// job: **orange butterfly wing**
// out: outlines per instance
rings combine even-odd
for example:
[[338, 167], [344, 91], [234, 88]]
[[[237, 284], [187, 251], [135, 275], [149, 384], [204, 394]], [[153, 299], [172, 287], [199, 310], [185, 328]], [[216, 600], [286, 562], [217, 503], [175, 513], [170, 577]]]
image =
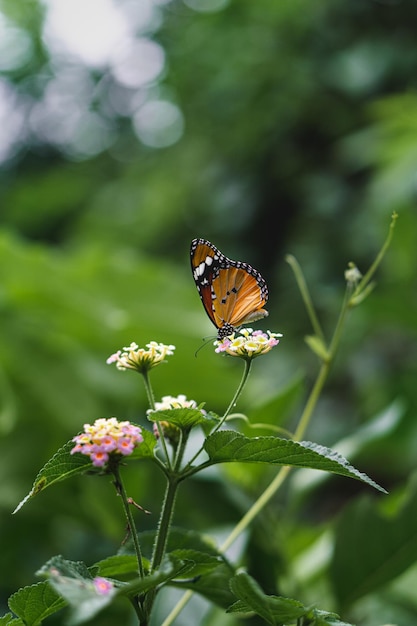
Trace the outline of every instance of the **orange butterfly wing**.
[[202, 239], [193, 239], [191, 246], [191, 263], [194, 279], [204, 307], [211, 320], [219, 331], [219, 339], [232, 333], [236, 326], [259, 319], [269, 314], [262, 308], [268, 299], [268, 292], [266, 284], [260, 273], [247, 263], [231, 260], [224, 255], [209, 241]]

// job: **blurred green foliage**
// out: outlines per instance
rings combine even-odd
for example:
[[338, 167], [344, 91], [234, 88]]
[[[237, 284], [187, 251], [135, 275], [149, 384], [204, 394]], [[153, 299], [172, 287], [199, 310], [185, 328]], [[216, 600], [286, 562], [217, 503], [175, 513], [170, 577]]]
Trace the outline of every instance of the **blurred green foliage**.
[[[194, 288], [188, 261], [189, 242], [195, 235], [209, 238], [230, 257], [247, 260], [263, 272], [270, 289], [268, 329], [285, 333], [278, 351], [258, 361], [239, 408], [254, 422], [270, 422], [292, 429], [318, 365], [302, 340], [311, 330], [285, 256], [290, 251], [301, 263], [325, 328], [333, 328], [343, 290], [343, 271], [351, 259], [365, 272], [380, 246], [394, 210], [400, 212], [394, 242], [378, 274], [377, 289], [352, 315], [339, 357], [307, 438], [334, 448], [381, 415], [396, 401], [400, 402], [393, 426], [351, 448], [349, 458], [391, 492], [386, 498], [367, 493], [351, 481], [332, 478], [312, 483], [310, 489], [297, 487], [297, 475], [256, 522], [237, 556], [268, 594], [288, 593], [329, 610], [344, 610], [344, 618], [363, 626], [380, 626], [388, 621], [403, 626], [417, 621], [415, 553], [409, 551], [399, 567], [391, 564], [392, 542], [383, 540], [387, 527], [406, 525], [414, 546], [413, 528], [404, 517], [415, 487], [408, 480], [414, 469], [417, 445], [416, 412], [417, 302], [415, 253], [417, 246], [416, 184], [417, 157], [415, 73], [415, 0], [322, 0], [205, 2], [206, 11], [193, 10], [196, 2], [143, 3], [152, 7], [152, 18], [133, 35], [157, 43], [165, 54], [165, 69], [149, 83], [134, 87], [119, 83], [109, 62], [92, 66], [76, 55], [55, 50], [43, 30], [49, 2], [0, 0], [0, 32], [12, 37], [0, 65], [0, 328], [0, 467], [1, 607], [17, 587], [33, 582], [33, 573], [54, 553], [90, 562], [113, 553], [123, 540], [123, 515], [106, 480], [75, 480], [40, 496], [13, 518], [11, 512], [30, 487], [40, 466], [86, 422], [113, 415], [145, 424], [146, 397], [138, 377], [118, 373], [104, 363], [109, 354], [134, 340], [143, 345], [152, 339], [177, 345], [175, 359], [152, 375], [157, 395], [184, 393], [220, 413], [232, 396], [241, 375], [239, 367], [206, 348], [194, 356], [204, 337], [213, 333]], [[240, 517], [274, 472], [236, 465], [183, 485], [175, 524], [220, 535]], [[184, 132], [177, 142], [159, 149], [145, 144], [133, 123], [144, 101], [170, 101], [183, 113]], [[378, 561], [385, 570], [360, 595], [351, 582], [362, 577], [360, 550], [374, 534], [386, 548]], [[164, 487], [144, 463], [140, 485], [130, 467], [126, 481], [136, 500], [157, 513]], [[72, 118], [68, 100], [74, 90], [80, 118], [91, 113], [99, 131], [93, 134], [93, 123], [62, 135]], [[211, 609], [204, 624], [235, 625], [240, 621]], [[203, 608], [198, 604], [185, 611], [178, 624], [193, 624]], [[138, 519], [143, 530], [152, 529], [157, 514]], [[53, 88], [62, 100], [50, 107]], [[125, 3], [118, 10], [129, 11], [135, 3]], [[97, 30], [102, 17], [97, 7]]]

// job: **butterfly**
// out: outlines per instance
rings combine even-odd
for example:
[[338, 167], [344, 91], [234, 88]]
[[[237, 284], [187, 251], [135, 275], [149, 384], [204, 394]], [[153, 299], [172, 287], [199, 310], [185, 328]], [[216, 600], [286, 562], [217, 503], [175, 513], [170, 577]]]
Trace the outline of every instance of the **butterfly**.
[[268, 298], [268, 289], [265, 281], [259, 272], [247, 263], [230, 259], [223, 254], [216, 246], [209, 241], [198, 237], [192, 241], [190, 250], [191, 264], [194, 280], [204, 307], [207, 314], [218, 331], [218, 339], [222, 340], [233, 332], [238, 326], [266, 317], [269, 313], [263, 308]]

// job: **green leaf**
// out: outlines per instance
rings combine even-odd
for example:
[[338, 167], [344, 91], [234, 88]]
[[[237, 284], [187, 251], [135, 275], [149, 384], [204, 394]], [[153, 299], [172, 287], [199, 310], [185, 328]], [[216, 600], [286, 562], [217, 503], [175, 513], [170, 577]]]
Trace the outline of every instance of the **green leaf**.
[[28, 495], [22, 500], [16, 508], [13, 513], [17, 513], [27, 501], [48, 487], [58, 482], [66, 479], [77, 474], [81, 474], [88, 470], [95, 471], [88, 456], [80, 454], [71, 455], [70, 452], [74, 445], [74, 441], [69, 441], [61, 448], [56, 453], [44, 466], [39, 472]]
[[184, 589], [188, 589], [201, 595], [211, 602], [223, 608], [225, 608], [233, 602], [234, 598], [230, 590], [229, 583], [231, 578], [235, 573], [233, 568], [224, 562], [211, 572], [199, 577], [194, 580], [182, 581], [173, 581], [173, 586]]
[[[185, 576], [190, 577], [199, 576], [210, 571], [224, 561], [220, 556], [216, 556], [191, 549], [178, 549], [166, 554], [171, 564], [186, 564], [184, 571], [176, 570], [175, 577], [181, 578]], [[124, 554], [110, 557], [96, 564], [97, 569], [100, 576], [127, 580], [135, 578], [135, 585], [137, 581], [138, 569], [136, 556]], [[149, 568], [149, 561], [145, 559], [144, 567], [145, 571]], [[164, 577], [168, 570], [165, 566], [164, 573]]]
[[38, 574], [44, 575], [48, 575], [48, 581], [51, 586], [66, 602], [70, 606], [71, 610], [69, 621], [70, 624], [77, 624], [82, 623], [90, 619], [106, 606], [111, 603], [117, 593], [117, 589], [113, 588], [110, 592], [104, 595], [98, 594], [93, 581], [93, 577], [86, 565], [82, 562], [75, 562], [67, 560], [60, 556], [56, 556], [51, 559], [39, 570]]
[[201, 409], [179, 408], [170, 409], [157, 411], [153, 411], [148, 415], [148, 419], [155, 422], [166, 421], [182, 429], [188, 430], [198, 425], [204, 426], [208, 424], [215, 424], [216, 420], [209, 414], [203, 413]]
[[72, 577], [81, 579], [92, 578], [91, 572], [84, 562], [80, 561], [71, 561], [64, 558], [60, 555], [58, 555], [51, 558], [36, 572], [38, 576], [43, 576], [48, 577], [52, 574], [53, 575], [58, 574], [62, 576]]
[[300, 602], [294, 599], [284, 597], [265, 594], [254, 579], [243, 571], [231, 579], [230, 586], [238, 600], [227, 609], [227, 613], [237, 613], [247, 615], [251, 613], [255, 613], [260, 616], [269, 624], [273, 626], [284, 626], [304, 618], [302, 623], [311, 626], [353, 626], [340, 620], [337, 614], [310, 607], [306, 607]]
[[190, 568], [187, 572], [187, 577], [194, 577], [201, 576], [213, 570], [224, 563], [224, 559], [220, 555], [216, 556], [195, 550], [191, 549], [178, 549], [169, 553], [169, 555], [180, 560], [187, 561], [193, 565]]
[[159, 569], [153, 573], [143, 578], [138, 578], [127, 585], [123, 588], [123, 594], [126, 595], [131, 596], [148, 592], [150, 590], [172, 581], [172, 580], [185, 575], [193, 569], [193, 562], [180, 560], [170, 555], [167, 555]]
[[[124, 554], [117, 555], [111, 556], [94, 564], [97, 568], [97, 574], [104, 577], [111, 578], [116, 578], [120, 580], [129, 580], [138, 576], [138, 563], [136, 555]], [[145, 572], [149, 567], [149, 561], [144, 559], [143, 558]]]
[[385, 517], [378, 511], [373, 500], [369, 498], [362, 498], [346, 508], [337, 525], [334, 554], [331, 569], [331, 578], [337, 598], [342, 606], [346, 606], [367, 594], [376, 590], [401, 574], [417, 561], [417, 528], [415, 522], [417, 515], [417, 476], [414, 476], [405, 503], [395, 516]]
[[15, 618], [11, 613], [7, 613], [7, 614], [1, 617], [0, 618], [0, 626], [25, 626], [24, 622], [19, 618]]
[[293, 622], [305, 615], [306, 611], [305, 607], [298, 601], [287, 598], [266, 595], [252, 577], [245, 573], [240, 573], [231, 579], [230, 584], [231, 589], [240, 602], [229, 607], [228, 612], [247, 612], [251, 611], [262, 617], [267, 623], [275, 626], [279, 626], [288, 622]]
[[[75, 443], [71, 440], [58, 450], [39, 472], [34, 482], [32, 489], [18, 505], [12, 513], [17, 513], [27, 501], [48, 487], [58, 482], [79, 474], [88, 473], [103, 474], [103, 469], [94, 467], [89, 457], [80, 453], [72, 454], [71, 453]], [[153, 458], [153, 450], [157, 441], [152, 433], [142, 429], [143, 442], [135, 448], [132, 454], [122, 460], [126, 463], [127, 459], [135, 460], [146, 458]]]
[[[396, 428], [398, 428], [405, 414], [405, 407], [402, 401], [396, 400], [373, 418], [358, 428], [346, 437], [337, 441], [334, 445], [341, 454], [346, 457], [354, 458], [360, 453], [365, 454], [368, 446], [380, 441], [392, 441], [392, 435]], [[307, 470], [300, 470], [294, 478], [292, 485], [294, 490], [298, 493], [302, 492], [303, 490], [310, 491], [328, 479], [328, 475], [322, 473], [318, 473], [312, 476], [311, 471]]]
[[325, 471], [360, 480], [382, 492], [387, 492], [369, 477], [349, 464], [346, 459], [334, 451], [330, 449], [311, 442], [297, 442], [276, 437], [262, 437], [248, 438], [234, 431], [219, 431], [208, 437], [205, 442], [204, 447], [212, 463], [231, 462], [237, 461], [266, 463], [298, 467], [305, 467]]
[[[210, 536], [194, 531], [173, 527], [168, 538], [168, 554], [174, 558], [178, 555], [182, 555], [187, 558], [192, 557], [188, 563], [190, 568], [182, 574], [177, 573], [175, 580], [170, 580], [169, 584], [178, 588], [191, 590], [203, 596], [212, 602], [224, 608], [231, 604], [234, 598], [229, 587], [229, 580], [235, 574], [235, 570], [218, 550], [213, 540]], [[143, 555], [150, 556], [155, 538], [155, 531], [146, 531], [138, 535]], [[201, 569], [207, 570], [201, 576], [199, 571]], [[180, 576], [186, 576], [187, 580], [179, 580]]]
[[26, 626], [36, 626], [41, 623], [47, 617], [64, 607], [67, 604], [45, 580], [34, 585], [28, 586], [20, 589], [10, 597], [8, 602], [10, 610], [18, 616], [23, 621]]
[[307, 615], [308, 623], [312, 626], [355, 626], [350, 623], [345, 622], [340, 620], [339, 616], [335, 613], [331, 613], [317, 609], [312, 609]]
[[133, 450], [132, 454], [124, 458], [124, 463], [129, 459], [135, 460], [138, 459], [154, 458], [154, 449], [157, 443], [157, 440], [153, 433], [147, 430], [142, 428], [142, 433], [143, 441]]

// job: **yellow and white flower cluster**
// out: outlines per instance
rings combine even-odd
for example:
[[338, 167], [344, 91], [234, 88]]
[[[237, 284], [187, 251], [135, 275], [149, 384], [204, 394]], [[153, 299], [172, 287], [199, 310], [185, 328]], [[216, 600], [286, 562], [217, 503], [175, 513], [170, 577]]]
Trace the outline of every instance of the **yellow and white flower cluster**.
[[282, 334], [278, 333], [273, 333], [269, 330], [265, 332], [258, 330], [254, 330], [250, 328], [244, 328], [239, 331], [235, 331], [230, 335], [221, 340], [217, 340], [213, 343], [216, 347], [215, 351], [219, 353], [226, 353], [230, 355], [247, 359], [251, 359], [269, 352], [273, 347], [277, 345]]
[[165, 361], [166, 357], [173, 355], [176, 346], [163, 344], [155, 341], [152, 341], [145, 345], [147, 349], [141, 348], [134, 342], [113, 354], [106, 360], [107, 364], [115, 363], [117, 368], [122, 371], [129, 369], [135, 370], [142, 373], [156, 366]]

